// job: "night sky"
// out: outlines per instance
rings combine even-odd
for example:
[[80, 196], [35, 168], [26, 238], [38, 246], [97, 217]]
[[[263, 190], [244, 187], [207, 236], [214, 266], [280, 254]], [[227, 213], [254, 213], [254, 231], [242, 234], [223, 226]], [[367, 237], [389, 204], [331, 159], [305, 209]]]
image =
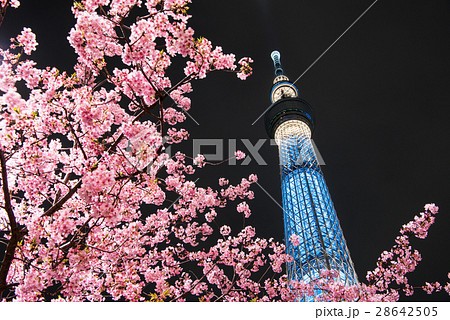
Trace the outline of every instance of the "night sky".
[[[449, 185], [450, 171], [448, 163], [450, 140], [450, 1], [379, 0], [314, 66], [296, 82], [301, 97], [311, 104], [316, 113], [316, 126], [313, 139], [326, 164], [322, 167], [359, 279], [364, 281], [366, 271], [373, 269], [380, 253], [392, 246], [400, 228], [422, 210], [425, 203], [435, 202], [441, 209], [427, 239], [413, 242], [424, 258], [410, 278], [411, 285], [421, 285], [426, 281], [446, 281], [450, 268], [449, 239], [450, 214]], [[263, 118], [255, 121], [270, 105], [269, 95], [274, 75], [270, 52], [279, 50], [285, 74], [294, 82], [375, 0], [236, 0], [220, 1], [194, 0], [189, 11], [193, 16], [190, 22], [198, 37], [203, 36], [239, 57], [249, 56], [254, 59], [254, 74], [245, 82], [230, 73], [212, 73], [204, 80], [195, 82], [191, 110], [185, 124], [193, 139], [223, 139], [224, 156], [228, 158], [228, 148], [235, 140], [238, 148], [249, 154], [241, 139], [247, 139], [253, 146], [261, 139], [267, 139]], [[0, 45], [5, 48], [10, 37], [17, 35], [24, 26], [32, 28], [40, 45], [32, 57], [42, 68], [48, 64], [73, 73], [75, 55], [66, 38], [74, 20], [70, 11], [71, 1], [24, 1], [20, 8], [8, 10], [0, 31]], [[260, 184], [270, 195], [255, 185], [255, 199], [249, 202], [253, 213], [248, 223], [256, 226], [259, 235], [283, 241], [282, 211], [276, 202], [281, 203], [281, 195], [277, 148], [266, 140], [258, 152], [268, 165], [257, 164], [254, 158], [247, 166], [226, 164], [206, 168], [198, 173], [198, 185], [218, 187], [217, 178], [226, 177], [235, 184], [252, 173], [258, 174]], [[233, 224], [239, 214], [232, 209], [221, 213], [220, 222]], [[431, 296], [416, 294], [414, 300], [450, 300], [444, 293]], [[191, 152], [191, 142], [185, 145], [187, 155]], [[205, 148], [201, 152], [212, 153], [215, 149]]]

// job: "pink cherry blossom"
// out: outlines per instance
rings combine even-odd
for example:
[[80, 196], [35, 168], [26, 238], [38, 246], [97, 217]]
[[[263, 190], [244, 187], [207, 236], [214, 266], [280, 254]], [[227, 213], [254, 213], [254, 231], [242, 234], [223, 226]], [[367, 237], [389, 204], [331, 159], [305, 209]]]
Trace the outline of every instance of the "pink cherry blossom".
[[0, 0], [0, 7], [7, 7], [5, 6], [10, 5], [12, 7], [17, 8], [20, 4], [21, 3], [17, 0]]
[[237, 160], [241, 160], [241, 159], [245, 158], [246, 154], [245, 156], [245, 153], [239, 150], [238, 150], [236, 151], [235, 152], [235, 156]]
[[229, 184], [229, 180], [228, 180], [224, 178], [220, 178], [219, 180], [219, 184], [220, 186], [224, 186]]
[[17, 38], [18, 46], [23, 47], [24, 52], [28, 55], [30, 55], [32, 51], [35, 51], [38, 44], [36, 41], [36, 37], [34, 33], [32, 32], [30, 28], [24, 28], [21, 33], [21, 34], [17, 36]]
[[296, 246], [300, 245], [300, 237], [298, 235], [294, 234], [293, 234], [289, 237], [289, 241], [293, 244], [292, 245]]
[[193, 161], [195, 165], [196, 165], [201, 168], [202, 167], [205, 165], [205, 157], [202, 155], [200, 154], [196, 156]]
[[243, 58], [237, 63], [240, 65], [240, 69], [238, 73], [237, 72], [237, 77], [242, 80], [244, 80], [253, 73], [251, 66], [249, 65], [254, 62], [251, 58], [245, 57], [247, 58]]
[[245, 218], [249, 218], [251, 214], [251, 212], [250, 208], [246, 202], [240, 202], [242, 203], [238, 204], [237, 209], [238, 212], [243, 213]]
[[220, 233], [224, 236], [226, 236], [230, 234], [231, 230], [232, 229], [228, 226], [225, 225], [220, 228]]

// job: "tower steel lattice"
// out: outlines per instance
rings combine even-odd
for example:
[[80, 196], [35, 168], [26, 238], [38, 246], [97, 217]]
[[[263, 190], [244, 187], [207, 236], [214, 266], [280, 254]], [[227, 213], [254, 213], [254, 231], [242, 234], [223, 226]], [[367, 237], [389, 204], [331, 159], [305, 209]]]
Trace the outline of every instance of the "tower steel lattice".
[[[298, 97], [298, 90], [284, 74], [281, 64], [279, 52], [275, 51], [272, 54], [275, 70], [275, 79], [271, 94], [272, 105], [265, 115], [266, 128], [270, 137], [275, 139], [279, 149], [285, 238], [287, 251], [294, 259], [287, 266], [288, 280], [302, 280], [306, 282], [319, 278], [321, 270], [336, 270], [340, 281], [347, 285], [358, 284], [357, 276], [327, 187], [314, 150], [311, 138], [314, 127], [314, 117], [312, 108], [308, 103]], [[296, 246], [291, 243], [290, 238], [292, 234], [300, 237], [300, 245]], [[320, 290], [316, 290], [315, 295], [320, 295]]]

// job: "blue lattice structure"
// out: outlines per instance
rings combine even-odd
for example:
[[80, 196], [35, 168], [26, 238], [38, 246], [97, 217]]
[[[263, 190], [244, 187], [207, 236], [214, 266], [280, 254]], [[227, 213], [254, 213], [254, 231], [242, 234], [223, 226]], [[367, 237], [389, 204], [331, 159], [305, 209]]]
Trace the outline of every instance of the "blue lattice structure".
[[[319, 278], [321, 270], [338, 270], [339, 281], [347, 285], [358, 284], [357, 276], [327, 187], [316, 156], [311, 139], [312, 132], [314, 128], [314, 117], [312, 109], [306, 101], [298, 98], [298, 90], [283, 73], [278, 52], [273, 52], [272, 57], [274, 61], [276, 78], [271, 93], [272, 106], [267, 112], [265, 118], [267, 131], [270, 137], [274, 138], [279, 148], [283, 210], [286, 244], [287, 252], [295, 259], [286, 266], [289, 280], [302, 280], [307, 282]], [[294, 246], [289, 240], [292, 234], [300, 236], [300, 245]], [[320, 294], [320, 290], [316, 290], [316, 296]]]

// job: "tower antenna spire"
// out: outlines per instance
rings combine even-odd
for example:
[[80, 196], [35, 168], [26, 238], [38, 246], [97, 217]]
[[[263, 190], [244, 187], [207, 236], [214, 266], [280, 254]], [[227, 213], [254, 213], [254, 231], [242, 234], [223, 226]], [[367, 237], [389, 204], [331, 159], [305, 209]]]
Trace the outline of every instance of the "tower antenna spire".
[[281, 65], [280, 54], [281, 53], [277, 51], [273, 51], [271, 54], [271, 57], [273, 61], [274, 65], [275, 76], [285, 75]]

